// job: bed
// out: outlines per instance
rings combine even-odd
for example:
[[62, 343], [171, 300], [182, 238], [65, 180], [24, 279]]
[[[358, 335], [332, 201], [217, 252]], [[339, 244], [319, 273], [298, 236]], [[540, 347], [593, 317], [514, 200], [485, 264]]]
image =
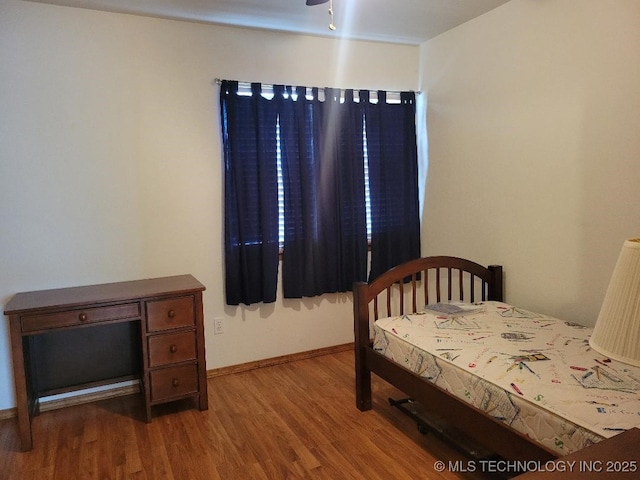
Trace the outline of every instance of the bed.
[[354, 285], [354, 317], [357, 408], [364, 411], [372, 408], [371, 373], [375, 374], [396, 387], [435, 415], [500, 457], [512, 460], [549, 460], [578, 450], [640, 424], [640, 370], [600, 356], [588, 347], [590, 328], [526, 310], [503, 302], [503, 273], [500, 265], [486, 267], [462, 258], [439, 256], [416, 259], [393, 268], [369, 283], [359, 282]]

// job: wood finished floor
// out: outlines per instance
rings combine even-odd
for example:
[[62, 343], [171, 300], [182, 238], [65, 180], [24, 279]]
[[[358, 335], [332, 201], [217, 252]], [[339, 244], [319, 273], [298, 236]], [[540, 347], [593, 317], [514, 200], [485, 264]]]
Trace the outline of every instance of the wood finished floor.
[[353, 352], [343, 352], [271, 367], [209, 379], [209, 410], [201, 413], [188, 402], [154, 407], [154, 420], [148, 424], [142, 421], [143, 407], [138, 394], [41, 413], [33, 422], [34, 450], [20, 453], [15, 419], [0, 421], [0, 478], [4, 480], [90, 480], [141, 479], [145, 480], [344, 479], [466, 479], [479, 477], [447, 471], [437, 473], [433, 467], [436, 460], [453, 461], [463, 459], [459, 454], [433, 437], [420, 435], [414, 422], [388, 403], [388, 397], [402, 398], [402, 394], [374, 375], [374, 410], [360, 413], [354, 406]]

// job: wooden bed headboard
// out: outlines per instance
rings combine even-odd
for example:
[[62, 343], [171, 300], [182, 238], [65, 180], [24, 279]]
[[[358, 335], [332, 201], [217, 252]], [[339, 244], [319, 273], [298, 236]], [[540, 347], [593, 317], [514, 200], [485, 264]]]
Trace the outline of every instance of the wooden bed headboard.
[[373, 319], [418, 312], [426, 305], [439, 302], [452, 301], [478, 302], [490, 300], [503, 301], [502, 267], [496, 264], [486, 267], [466, 259], [447, 256], [435, 256], [415, 259], [392, 268], [369, 283], [359, 282], [354, 285], [354, 309], [356, 300], [360, 304], [359, 315], [363, 314], [365, 304], [372, 304]]

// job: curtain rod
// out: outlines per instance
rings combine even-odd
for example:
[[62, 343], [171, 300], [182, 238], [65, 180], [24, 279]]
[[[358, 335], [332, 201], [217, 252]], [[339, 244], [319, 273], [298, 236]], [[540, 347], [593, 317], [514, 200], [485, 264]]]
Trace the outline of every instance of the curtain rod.
[[[269, 83], [255, 82], [242, 81], [238, 81], [239, 84], [251, 85], [249, 84], [253, 83], [260, 83], [265, 86], [272, 88], [274, 84]], [[358, 89], [351, 89], [357, 91], [366, 90], [376, 92], [381, 89], [367, 89], [362, 88]], [[222, 79], [218, 78], [215, 78], [212, 83], [219, 85], [222, 83]], [[402, 91], [396, 91], [392, 90], [390, 91], [386, 91], [387, 93], [396, 94], [400, 94]], [[417, 95], [421, 95], [423, 93], [420, 91], [406, 90], [414, 93]], [[326, 87], [318, 87], [319, 90], [324, 90]], [[340, 88], [339, 90], [343, 91], [348, 89]], [[315, 88], [313, 87], [304, 87], [307, 88]]]

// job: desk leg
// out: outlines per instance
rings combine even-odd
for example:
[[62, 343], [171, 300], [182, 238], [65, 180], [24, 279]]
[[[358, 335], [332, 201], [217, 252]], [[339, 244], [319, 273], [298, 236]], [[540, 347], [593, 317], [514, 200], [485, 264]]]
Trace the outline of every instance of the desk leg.
[[[143, 372], [141, 379], [141, 385], [142, 393], [144, 397], [145, 413], [145, 419], [146, 423], [150, 423], [152, 420], [151, 402], [150, 389], [150, 383], [149, 372]], [[146, 355], [146, 349], [142, 354]]]
[[33, 449], [29, 400], [23, 343], [23, 338], [21, 332], [20, 316], [16, 315], [9, 316], [10, 324], [10, 329], [12, 348], [12, 357], [17, 409], [19, 432], [22, 450], [27, 451]]
[[201, 291], [194, 297], [195, 301], [196, 324], [197, 346], [198, 368], [198, 380], [199, 386], [198, 404], [200, 412], [208, 409], [208, 393], [207, 382], [206, 359], [204, 328], [204, 317], [202, 297]]

